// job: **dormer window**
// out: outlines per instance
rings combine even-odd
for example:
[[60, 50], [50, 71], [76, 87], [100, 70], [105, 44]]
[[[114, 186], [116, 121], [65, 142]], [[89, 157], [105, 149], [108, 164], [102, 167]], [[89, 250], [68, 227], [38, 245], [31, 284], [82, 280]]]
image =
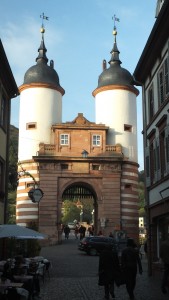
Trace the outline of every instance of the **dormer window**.
[[92, 145], [95, 146], [100, 146], [101, 144], [101, 136], [99, 135], [93, 135], [92, 138]]

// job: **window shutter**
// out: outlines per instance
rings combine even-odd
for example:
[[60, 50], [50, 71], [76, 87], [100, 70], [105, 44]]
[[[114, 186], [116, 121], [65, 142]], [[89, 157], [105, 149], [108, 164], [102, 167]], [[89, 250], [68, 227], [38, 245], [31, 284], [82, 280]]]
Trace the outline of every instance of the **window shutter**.
[[145, 165], [146, 169], [145, 167], [146, 171], [145, 173], [146, 177], [146, 187], [149, 187], [150, 185], [150, 155], [149, 151], [150, 153], [149, 147], [146, 147], [145, 150], [145, 163], [146, 167]]
[[166, 162], [166, 173], [169, 174], [169, 126], [168, 124], [165, 130], [165, 148]]
[[165, 94], [168, 95], [169, 91], [169, 58], [168, 56], [164, 63], [164, 68], [165, 82]]
[[161, 179], [161, 172], [160, 157], [160, 150], [159, 141], [159, 137], [157, 137], [155, 142], [156, 152], [156, 170], [157, 168], [156, 173], [156, 181]]

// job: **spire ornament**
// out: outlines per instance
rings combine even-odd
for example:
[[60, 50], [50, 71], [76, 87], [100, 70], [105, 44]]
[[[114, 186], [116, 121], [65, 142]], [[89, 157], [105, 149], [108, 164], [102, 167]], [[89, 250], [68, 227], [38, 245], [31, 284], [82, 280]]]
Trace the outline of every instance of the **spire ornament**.
[[45, 28], [44, 24], [44, 20], [49, 20], [49, 17], [45, 16], [43, 12], [41, 16], [40, 14], [40, 18], [42, 19], [42, 23], [40, 31], [42, 34], [42, 38], [44, 38]]
[[112, 18], [114, 21], [114, 27], [113, 31], [114, 39], [114, 45], [112, 51], [110, 52], [111, 54], [111, 60], [109, 62], [110, 66], [115, 63], [120, 65], [121, 63], [120, 59], [119, 58], [119, 54], [120, 52], [117, 47], [116, 36], [117, 36], [116, 23], [116, 22], [120, 22], [120, 19], [116, 17], [116, 16], [115, 14]]
[[38, 50], [39, 54], [37, 58], [36, 59], [37, 63], [42, 63], [43, 61], [46, 65], [48, 61], [48, 58], [46, 56], [47, 49], [46, 49], [44, 41], [44, 32], [45, 34], [44, 20], [48, 20], [49, 18], [42, 13], [42, 15], [40, 15], [41, 20], [42, 18], [42, 23], [40, 32], [42, 33], [42, 40], [40, 46]]
[[120, 22], [120, 19], [116, 17], [116, 16], [115, 14], [112, 18], [113, 21], [114, 19], [114, 25], [113, 34], [115, 37], [115, 42], [116, 40], [117, 31], [116, 26], [116, 22]]

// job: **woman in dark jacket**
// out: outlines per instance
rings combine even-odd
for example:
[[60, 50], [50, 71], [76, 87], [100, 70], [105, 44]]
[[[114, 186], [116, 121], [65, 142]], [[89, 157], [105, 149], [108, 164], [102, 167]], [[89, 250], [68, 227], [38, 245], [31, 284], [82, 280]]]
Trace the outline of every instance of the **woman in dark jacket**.
[[105, 292], [105, 299], [109, 299], [109, 294], [111, 295], [113, 299], [115, 299], [114, 290], [115, 273], [120, 269], [119, 263], [118, 256], [116, 251], [112, 249], [110, 245], [107, 245], [105, 249], [101, 252], [99, 260], [99, 285], [104, 286]]

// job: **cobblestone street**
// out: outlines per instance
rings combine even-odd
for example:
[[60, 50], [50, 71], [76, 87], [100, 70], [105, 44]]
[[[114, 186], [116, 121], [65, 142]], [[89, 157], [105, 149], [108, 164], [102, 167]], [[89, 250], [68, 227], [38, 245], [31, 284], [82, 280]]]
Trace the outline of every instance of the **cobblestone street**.
[[[104, 292], [103, 287], [98, 286], [98, 275], [97, 277], [99, 256], [88, 256], [84, 253], [79, 251], [77, 247], [79, 241], [75, 239], [71, 234], [70, 239], [66, 240], [63, 239], [62, 244], [54, 246], [42, 248], [41, 255], [50, 260], [52, 264], [50, 271], [50, 278], [46, 277], [44, 284], [41, 281], [41, 300], [87, 300], [91, 299], [100, 300], [104, 299]], [[137, 275], [137, 283], [135, 291], [136, 300], [160, 300], [169, 299], [169, 295], [162, 295], [160, 288], [160, 280], [161, 278], [156, 275], [155, 277], [149, 277], [147, 274], [147, 262], [145, 258], [142, 259], [143, 269], [143, 275]], [[124, 285], [119, 288], [115, 287], [116, 300], [128, 300], [129, 298]]]

